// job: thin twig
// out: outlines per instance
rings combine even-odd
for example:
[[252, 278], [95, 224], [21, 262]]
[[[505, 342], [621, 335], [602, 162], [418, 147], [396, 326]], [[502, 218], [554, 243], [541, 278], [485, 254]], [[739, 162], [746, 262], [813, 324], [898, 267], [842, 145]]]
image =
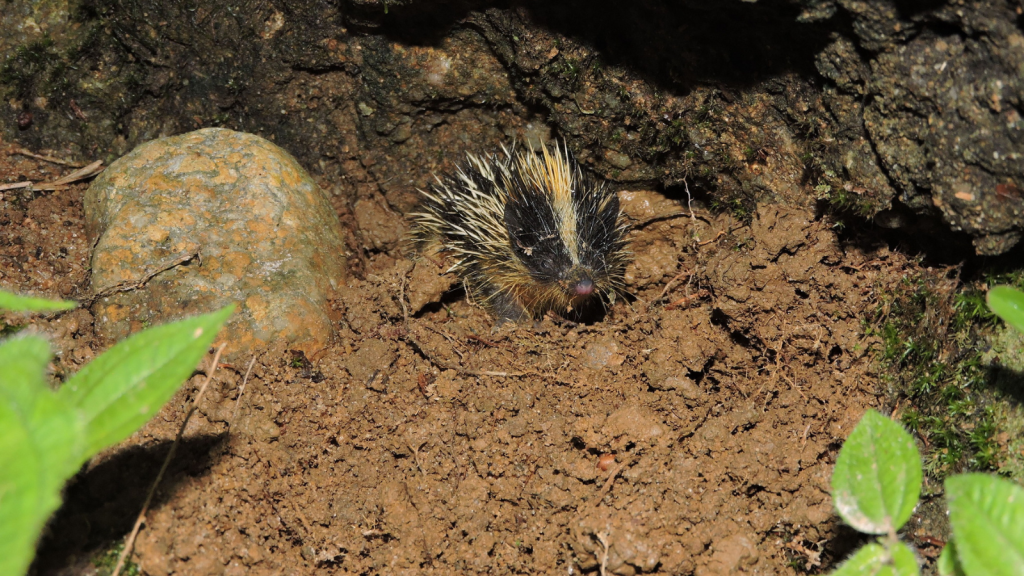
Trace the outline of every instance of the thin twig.
[[405, 300], [405, 294], [406, 278], [403, 273], [402, 279], [400, 283], [400, 288], [399, 299], [403, 313], [403, 316], [405, 325], [408, 325], [409, 319], [409, 315]]
[[671, 310], [681, 306], [689, 306], [692, 301], [699, 298], [709, 297], [710, 293], [707, 289], [702, 289], [691, 295], [684, 296], [669, 303], [664, 308], [666, 311]]
[[443, 361], [435, 357], [431, 354], [410, 334], [406, 334], [403, 339], [412, 345], [416, 351], [423, 355], [426, 359], [436, 366], [446, 370], [452, 370], [460, 374], [472, 376], [513, 377], [536, 376], [555, 379], [554, 375], [546, 374], [535, 371], [516, 372], [484, 371], [469, 370]]
[[80, 163], [76, 163], [45, 155], [34, 153], [24, 148], [17, 148], [13, 150], [13, 154], [16, 154], [29, 157], [64, 166], [76, 168], [80, 168], [84, 165]]
[[595, 501], [596, 505], [600, 505], [600, 503], [610, 490], [615, 479], [626, 466], [625, 462], [619, 464], [616, 468], [612, 470], [598, 494], [598, 495]]
[[72, 183], [95, 175], [103, 171], [103, 164], [102, 160], [98, 160], [92, 163], [49, 183], [39, 185], [41, 186], [52, 185], [67, 185]]
[[468, 339], [476, 341], [490, 347], [498, 347], [499, 345], [498, 343], [488, 340], [473, 334], [469, 334], [465, 336]]
[[5, 184], [0, 185], [0, 191], [12, 190], [14, 189], [29, 188], [32, 186], [32, 182], [19, 182], [15, 183], [11, 183]]
[[876, 259], [875, 260], [871, 260], [858, 265], [841, 265], [840, 268], [856, 270], [857, 271], [862, 271], [862, 268], [867, 267], [865, 266], [876, 264], [880, 265], [885, 263], [885, 260]]
[[725, 233], [724, 231], [719, 231], [715, 237], [713, 239], [698, 243], [698, 246], [704, 246], [715, 242], [726, 234]]
[[631, 228], [634, 230], [638, 230], [647, 226], [655, 222], [690, 216], [690, 214], [680, 211], [682, 212], [676, 212], [663, 214], [651, 217], [634, 224]]
[[199, 257], [201, 263], [201, 253], [199, 248], [196, 249], [177, 257], [173, 260], [161, 266], [154, 271], [148, 273], [139, 280], [122, 282], [106, 288], [89, 297], [82, 302], [82, 307], [87, 307], [99, 299], [116, 293], [134, 290], [142, 287], [146, 284], [153, 278], [161, 273], [188, 262]]
[[238, 411], [240, 407], [240, 403], [248, 380], [254, 365], [256, 358], [254, 354], [249, 364], [241, 385], [238, 397], [230, 419], [228, 425], [230, 429], [234, 423]]
[[111, 576], [119, 576], [127, 558], [132, 552], [135, 541], [156, 491], [182, 438], [187, 425], [192, 415], [197, 409], [218, 365], [220, 356], [227, 343], [220, 345], [216, 351], [205, 380], [190, 407], [183, 421], [168, 453], [149, 491], [131, 532], [120, 555]]
[[96, 175], [103, 171], [102, 161], [98, 160], [90, 164], [58, 179], [53, 181], [44, 183], [22, 182], [0, 185], [0, 191], [21, 188], [29, 188], [30, 190], [49, 191], [57, 190], [66, 188], [77, 181], [86, 179]]
[[662, 300], [666, 295], [671, 287], [672, 283], [680, 279], [685, 275], [691, 275], [692, 272], [684, 268], [681, 272], [667, 282], [663, 290], [656, 299], [655, 299], [650, 303], [652, 304], [656, 303]]
[[587, 115], [592, 115], [596, 113], [596, 109], [589, 110], [585, 110], [580, 104], [575, 94], [573, 96], [574, 103], [575, 102], [580, 113]]
[[[415, 463], [418, 469], [422, 475], [426, 475], [421, 463], [419, 452], [419, 447], [414, 445], [414, 444], [407, 436], [406, 441], [407, 445], [413, 453]], [[422, 443], [419, 445], [422, 446]]]
[[688, 184], [686, 178], [683, 178], [684, 187], [687, 197], [688, 201], [687, 205], [690, 213], [691, 220], [695, 222], [696, 218], [692, 206], [692, 197], [688, 187]]
[[520, 377], [532, 375], [539, 376], [544, 376], [544, 374], [535, 371], [523, 372], [510, 372], [488, 371], [476, 371], [457, 368], [453, 368], [458, 372], [462, 374], [474, 376], [514, 377]]
[[607, 566], [609, 551], [608, 537], [606, 531], [602, 531], [595, 534], [596, 537], [603, 547], [603, 550], [600, 556], [600, 576], [606, 576], [607, 572]]

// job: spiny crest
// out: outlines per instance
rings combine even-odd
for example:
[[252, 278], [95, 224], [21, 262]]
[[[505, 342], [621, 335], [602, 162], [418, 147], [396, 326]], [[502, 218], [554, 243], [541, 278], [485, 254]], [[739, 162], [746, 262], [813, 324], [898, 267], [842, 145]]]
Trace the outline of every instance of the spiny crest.
[[550, 199], [550, 205], [559, 224], [559, 231], [561, 238], [565, 244], [574, 263], [578, 264], [577, 219], [578, 208], [574, 202], [573, 191], [578, 188], [582, 177], [578, 167], [568, 154], [568, 150], [563, 154], [560, 145], [556, 144], [555, 154], [551, 155], [546, 147], [541, 147], [542, 157], [535, 154], [521, 154], [518, 159], [521, 172], [527, 176], [530, 185], [538, 190], [542, 190]]

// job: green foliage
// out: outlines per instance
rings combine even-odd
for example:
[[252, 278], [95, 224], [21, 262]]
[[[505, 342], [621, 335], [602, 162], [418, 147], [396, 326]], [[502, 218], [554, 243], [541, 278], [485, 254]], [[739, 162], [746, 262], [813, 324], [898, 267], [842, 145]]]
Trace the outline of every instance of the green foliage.
[[0, 290], [0, 309], [14, 311], [39, 312], [49, 312], [73, 309], [77, 304], [72, 301], [55, 301], [44, 299], [21, 296]]
[[752, 205], [739, 198], [721, 199], [715, 198], [710, 201], [710, 207], [713, 212], [724, 212], [728, 211], [733, 217], [740, 221], [748, 223], [753, 219], [754, 211]]
[[920, 493], [922, 477], [920, 456], [912, 438], [901, 426], [873, 410], [869, 410], [851, 434], [838, 455], [832, 478], [832, 492], [837, 513], [852, 527], [864, 533], [883, 535], [878, 541], [864, 547], [842, 565], [834, 574], [846, 576], [875, 574], [908, 575], [920, 574], [912, 551], [896, 537], [896, 533], [910, 518]]
[[707, 130], [713, 128], [714, 124], [718, 122], [722, 112], [721, 106], [713, 95], [698, 106], [692, 118], [694, 125], [699, 128]]
[[971, 323], [982, 323], [988, 325], [993, 325], [997, 318], [988, 307], [986, 300], [986, 293], [982, 290], [975, 288], [969, 288], [956, 295], [954, 303], [955, 314], [953, 319], [954, 323], [954, 329], [959, 330], [969, 328]]
[[21, 574], [27, 568], [37, 536], [47, 518], [59, 505], [61, 488], [65, 479], [73, 474], [78, 464], [75, 457], [80, 451], [79, 439], [82, 426], [78, 419], [69, 415], [70, 408], [47, 389], [43, 375], [50, 355], [47, 342], [36, 335], [10, 340], [0, 347], [0, 369], [4, 374], [0, 396], [0, 478], [0, 574]]
[[945, 483], [946, 495], [956, 548], [951, 552], [968, 575], [1004, 575], [1019, 574], [1024, 564], [1024, 489], [1010, 481], [986, 474], [973, 473], [949, 477]]
[[[111, 576], [117, 564], [126, 543], [122, 540], [117, 542], [109, 548], [97, 554], [92, 560], [92, 564], [96, 569], [95, 576]], [[140, 576], [140, 571], [139, 566], [127, 558], [120, 574], [123, 576]]]
[[[71, 301], [54, 301], [43, 299], [21, 296], [0, 290], [0, 311], [51, 312], [73, 309], [77, 304]], [[17, 332], [23, 326], [17, 325], [10, 325], [0, 320], [0, 338], [6, 337]]]
[[836, 463], [832, 478], [833, 497], [837, 511], [846, 522], [859, 531], [871, 534], [892, 534], [910, 518], [919, 497], [922, 477], [920, 456], [913, 440], [901, 426], [870, 409], [847, 440]]
[[26, 45], [18, 46], [0, 68], [0, 83], [5, 84], [17, 83], [22, 84], [29, 82], [36, 76], [42, 74], [47, 63], [55, 57], [54, 42], [48, 34], [44, 34], [41, 39]]
[[[921, 488], [921, 460], [912, 438], [902, 427], [873, 411], [868, 411], [840, 450], [832, 478], [833, 494], [837, 512], [846, 522], [859, 531], [884, 536], [859, 550], [832, 574], [842, 576], [886, 574], [897, 576], [918, 575], [920, 571], [915, 555], [908, 545], [898, 539], [896, 532], [909, 520]], [[946, 479], [945, 486], [952, 536], [938, 563], [939, 573], [944, 575], [989, 576], [1019, 575], [1024, 564], [1024, 489], [1009, 481], [986, 474], [973, 473], [952, 476]]]
[[813, 185], [816, 198], [824, 203], [825, 208], [831, 219], [839, 223], [852, 216], [861, 219], [868, 219], [883, 208], [870, 191], [852, 186], [842, 175], [842, 167], [841, 154], [832, 146], [822, 144], [833, 139], [817, 132], [825, 125], [817, 120], [804, 125], [806, 129], [804, 136], [810, 140], [808, 144], [812, 150], [806, 152], [800, 157], [804, 165], [804, 178]]
[[[23, 574], [31, 561], [35, 544], [48, 517], [59, 507], [62, 487], [86, 460], [104, 448], [122, 440], [151, 418], [181, 385], [204, 354], [233, 309], [233, 305], [214, 313], [143, 331], [112, 347], [55, 391], [48, 387], [44, 374], [51, 355], [47, 341], [36, 335], [16, 335], [0, 344], [0, 480], [0, 574]], [[5, 293], [0, 306], [55, 310], [67, 308], [66, 303], [11, 299]]]
[[1007, 286], [998, 286], [991, 289], [988, 294], [988, 304], [992, 311], [1008, 324], [1019, 331], [1024, 332], [1024, 292], [1015, 289]]
[[845, 186], [833, 186], [826, 182], [834, 182], [835, 175], [829, 171], [815, 188], [818, 198], [827, 202], [834, 216], [841, 214], [850, 214], [862, 218], [869, 218], [879, 210], [875, 199], [847, 190]]
[[833, 572], [833, 576], [899, 576], [919, 573], [916, 559], [912, 550], [904, 543], [897, 541], [890, 547], [886, 547], [878, 543], [871, 543], [861, 548], [837, 570]]
[[997, 464], [999, 449], [994, 437], [994, 415], [982, 399], [986, 381], [980, 347], [976, 345], [976, 326], [989, 322], [991, 315], [985, 307], [983, 293], [971, 287], [953, 292], [947, 279], [923, 275], [905, 279], [897, 289], [885, 295], [880, 303], [874, 321], [866, 325], [866, 332], [881, 339], [880, 361], [883, 379], [896, 395], [910, 400], [901, 414], [903, 424], [926, 440], [925, 472], [936, 479], [964, 469], [992, 469]]

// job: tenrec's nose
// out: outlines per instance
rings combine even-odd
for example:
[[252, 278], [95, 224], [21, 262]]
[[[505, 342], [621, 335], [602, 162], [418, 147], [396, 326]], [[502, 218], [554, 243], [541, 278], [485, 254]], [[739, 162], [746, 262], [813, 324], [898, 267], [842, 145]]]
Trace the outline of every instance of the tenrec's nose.
[[576, 295], [581, 296], [586, 296], [591, 294], [594, 289], [594, 285], [592, 281], [588, 279], [584, 279], [579, 281], [575, 285], [574, 290]]

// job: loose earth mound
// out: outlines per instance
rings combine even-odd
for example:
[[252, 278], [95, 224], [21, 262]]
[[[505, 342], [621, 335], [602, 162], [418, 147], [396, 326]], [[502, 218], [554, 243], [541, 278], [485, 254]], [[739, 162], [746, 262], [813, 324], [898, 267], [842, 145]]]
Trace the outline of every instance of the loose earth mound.
[[[629, 239], [636, 258], [626, 276], [636, 300], [618, 303], [594, 323], [493, 327], [493, 319], [456, 292], [410, 315], [411, 263], [397, 251], [370, 252], [333, 307], [340, 318], [338, 343], [309, 357], [300, 353], [259, 356], [246, 382], [246, 362], [221, 367], [165, 479], [136, 547], [136, 561], [146, 574], [473, 573], [569, 573], [600, 568], [610, 573], [789, 573], [832, 563], [856, 544], [838, 536], [827, 487], [836, 450], [866, 408], [876, 403], [876, 378], [860, 319], [913, 264], [886, 249], [841, 245], [827, 224], [807, 213], [763, 205], [749, 223], [726, 215], [692, 214], [650, 192], [622, 194], [637, 227]], [[127, 533], [197, 387], [191, 381], [145, 429], [93, 462], [72, 482], [36, 563], [39, 574], [87, 572], [91, 555]], [[50, 194], [6, 192], [0, 206], [0, 281], [6, 289], [65, 297], [82, 296], [88, 283], [81, 205], [82, 186]], [[81, 310], [53, 319], [33, 319], [34, 328], [53, 335], [55, 376], [71, 373], [98, 352], [90, 312]], [[44, 166], [11, 156], [2, 160], [9, 169], [38, 180]], [[355, 228], [349, 218], [350, 237], [369, 238], [382, 231]]]

